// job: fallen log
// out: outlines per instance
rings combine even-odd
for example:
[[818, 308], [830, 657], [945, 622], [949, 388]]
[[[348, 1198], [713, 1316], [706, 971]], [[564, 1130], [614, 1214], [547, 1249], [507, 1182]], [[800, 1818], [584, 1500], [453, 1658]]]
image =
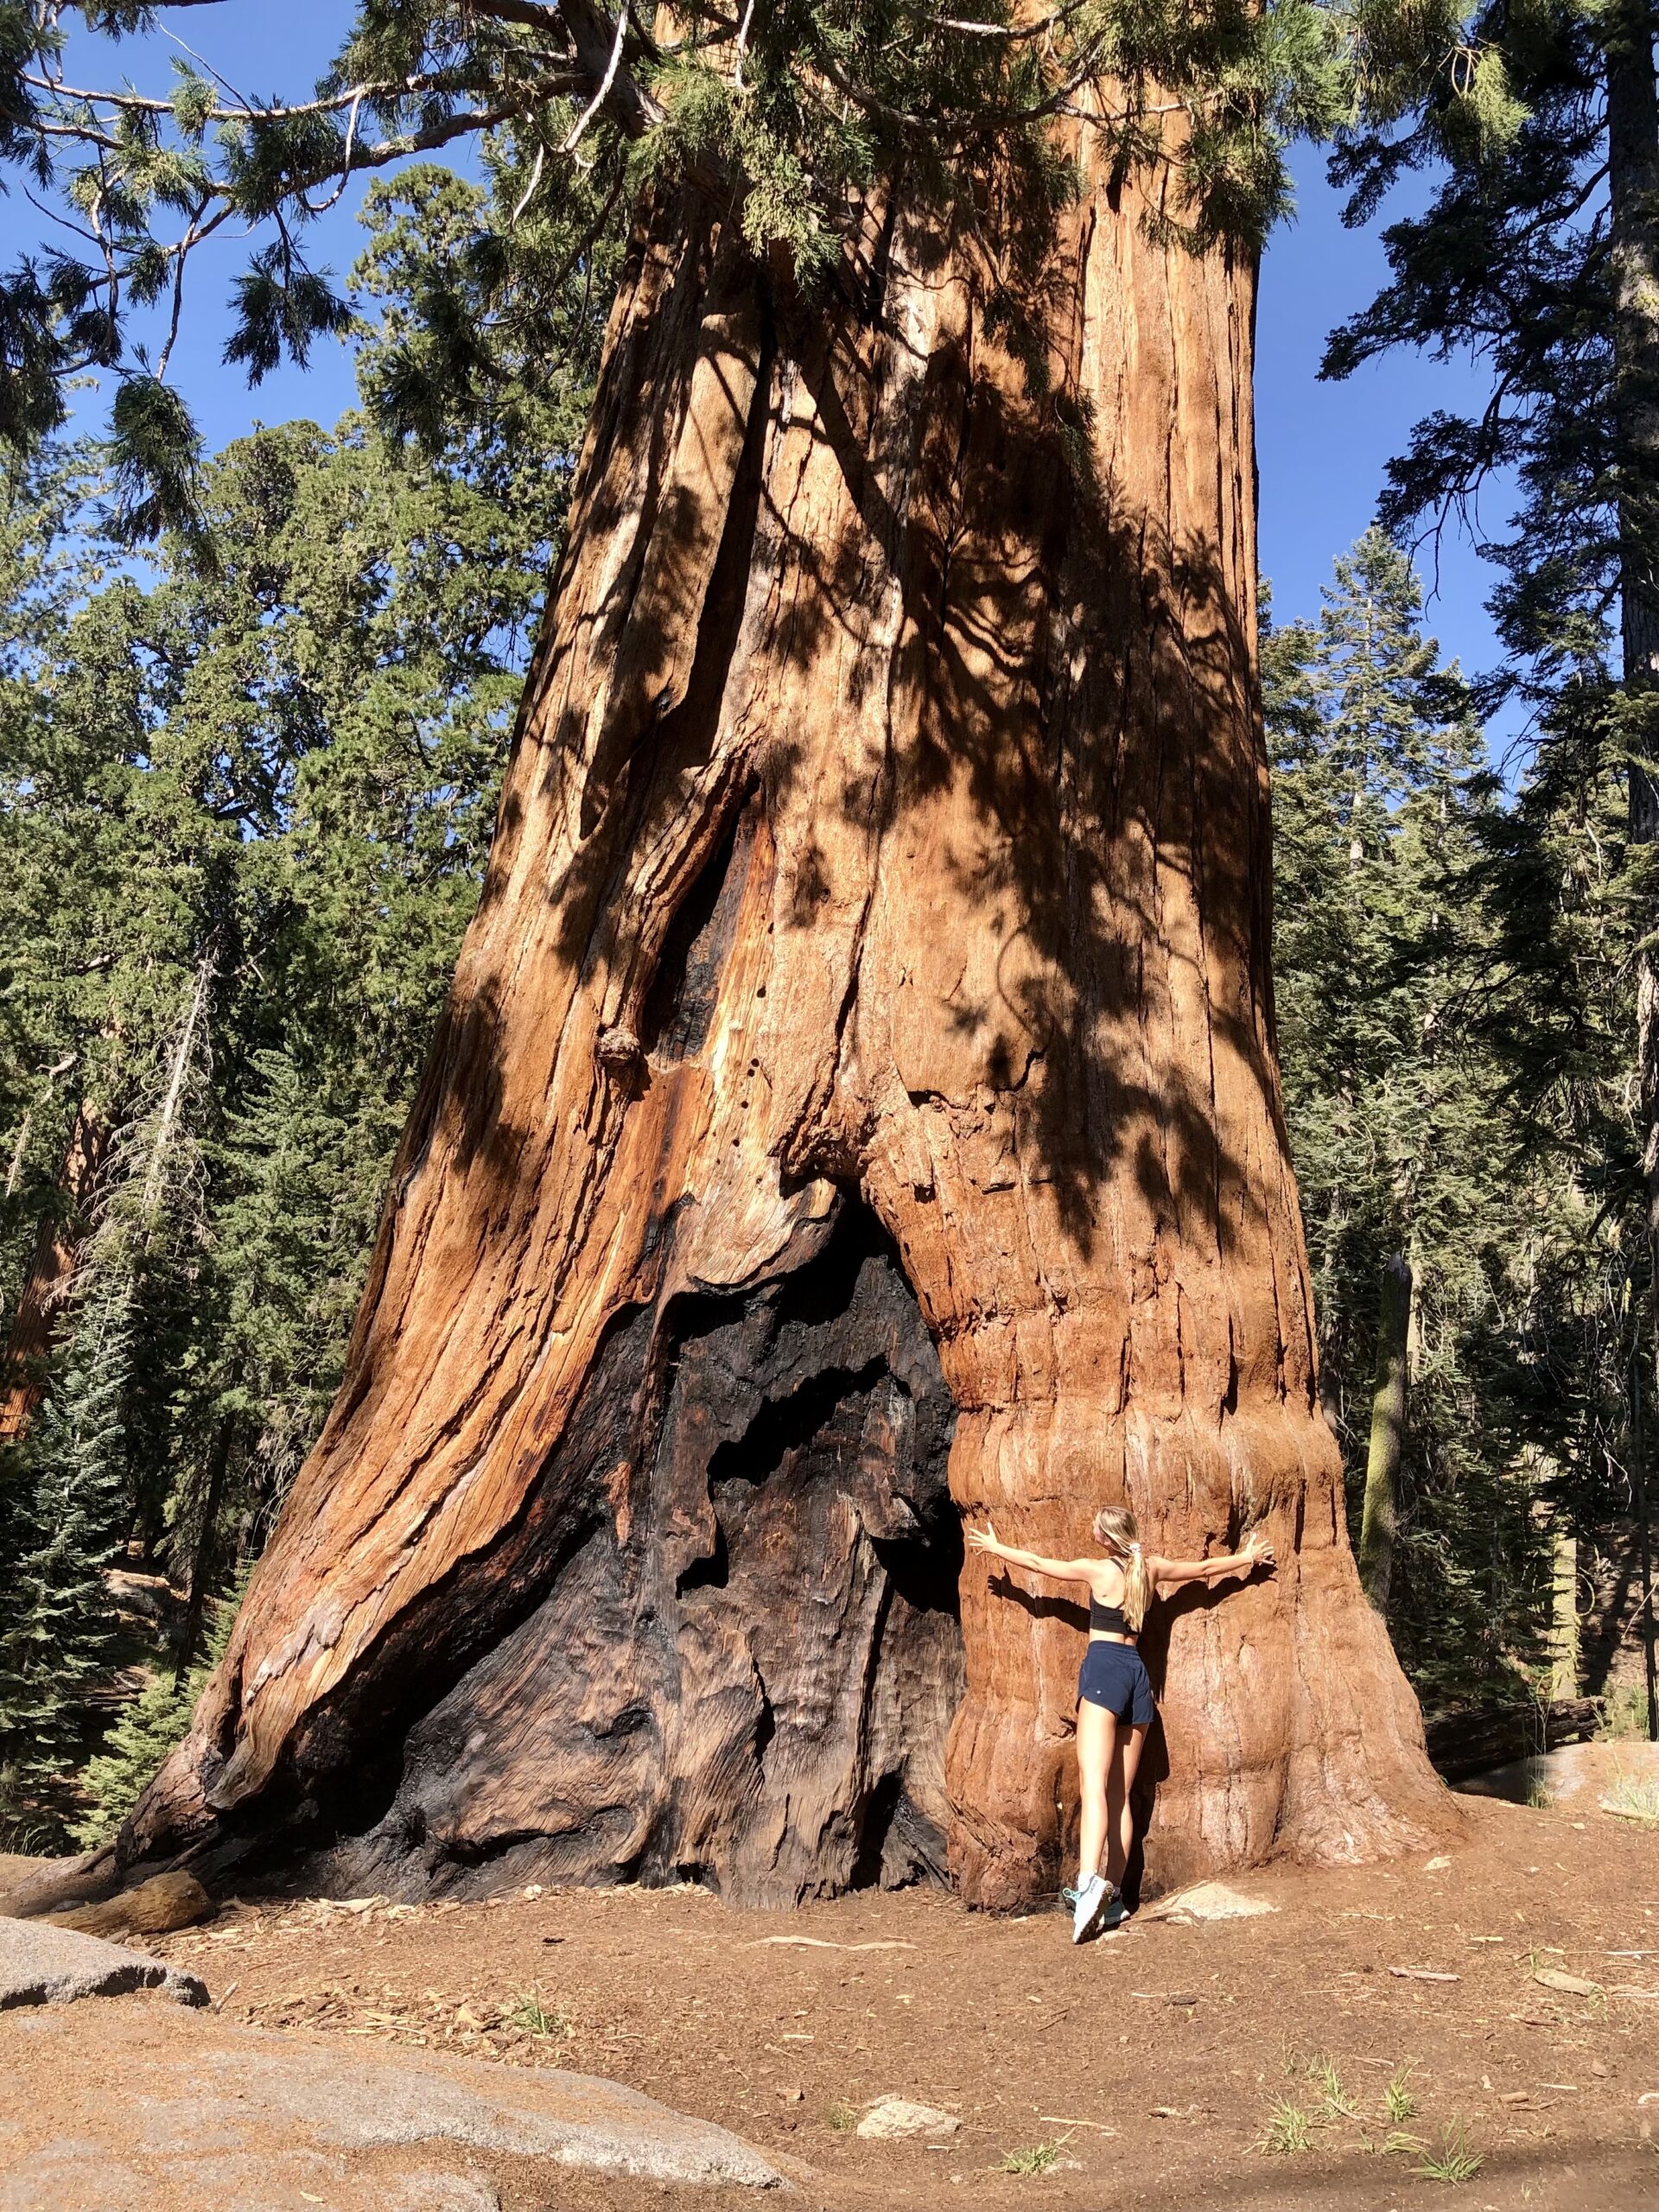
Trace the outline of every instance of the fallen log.
[[1457, 1711], [1427, 1721], [1425, 1733], [1431, 1762], [1444, 1779], [1453, 1783], [1523, 1758], [1535, 1756], [1565, 1743], [1589, 1738], [1602, 1722], [1601, 1701], [1594, 1698], [1554, 1700], [1547, 1707], [1533, 1704]]

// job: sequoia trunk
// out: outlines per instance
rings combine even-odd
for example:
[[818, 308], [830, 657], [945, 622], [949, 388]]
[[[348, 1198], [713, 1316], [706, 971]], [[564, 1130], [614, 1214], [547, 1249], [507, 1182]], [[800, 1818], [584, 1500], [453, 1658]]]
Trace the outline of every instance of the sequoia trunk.
[[772, 1900], [946, 1868], [970, 1901], [1004, 1905], [1051, 1884], [1074, 1804], [1071, 1742], [1082, 1615], [962, 1563], [960, 1516], [991, 1515], [1010, 1541], [1076, 1552], [1100, 1503], [1127, 1497], [1157, 1548], [1202, 1554], [1261, 1527], [1279, 1546], [1278, 1576], [1172, 1607], [1148, 1647], [1166, 1735], [1147, 1854], [1162, 1881], [1290, 1850], [1359, 1858], [1445, 1824], [1416, 1711], [1348, 1548], [1338, 1457], [1318, 1407], [1308, 1286], [1271, 1045], [1267, 779], [1255, 688], [1250, 268], [1160, 242], [1133, 186], [1100, 177], [1059, 227], [1036, 292], [1020, 297], [984, 245], [898, 195], [874, 207], [832, 294], [804, 304], [766, 280], [702, 202], [661, 201], [641, 221], [618, 302], [564, 557], [527, 692], [485, 891], [397, 1166], [340, 1396], [253, 1581], [223, 1669], [120, 1846], [127, 1860], [248, 1832], [343, 1834], [337, 1878], [383, 1888], [696, 1873], [739, 1898]]

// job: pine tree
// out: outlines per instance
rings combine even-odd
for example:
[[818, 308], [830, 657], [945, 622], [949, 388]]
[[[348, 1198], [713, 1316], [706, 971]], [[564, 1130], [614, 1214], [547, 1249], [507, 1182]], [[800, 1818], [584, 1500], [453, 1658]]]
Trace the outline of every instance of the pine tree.
[[[93, 1700], [108, 1687], [117, 1622], [105, 1570], [145, 1501], [143, 1426], [150, 1382], [169, 1376], [168, 1314], [179, 1301], [178, 1258], [198, 1222], [200, 1156], [194, 1126], [207, 1088], [207, 1042], [213, 961], [205, 953], [150, 1072], [149, 1090], [111, 1146], [96, 1220], [79, 1269], [72, 1335], [60, 1375], [8, 1475], [16, 1516], [0, 1568], [0, 1771], [7, 1777], [2, 1816], [18, 1823], [28, 1808], [47, 1822], [60, 1816], [68, 1776], [92, 1733]], [[135, 1357], [142, 1328], [145, 1357]]]
[[1504, 1058], [1491, 1031], [1491, 997], [1501, 926], [1491, 886], [1491, 851], [1505, 822], [1465, 689], [1421, 628], [1421, 594], [1406, 556], [1376, 528], [1337, 564], [1319, 623], [1274, 632], [1263, 654], [1275, 779], [1276, 972], [1286, 1097], [1317, 1291], [1325, 1403], [1345, 1446], [1352, 1530], [1361, 1539], [1369, 1471], [1372, 1505], [1396, 1531], [1389, 1573], [1380, 1546], [1372, 1551], [1373, 1593], [1421, 1691], [1434, 1701], [1501, 1694], [1522, 1679], [1539, 1629], [1541, 1558], [1529, 1483], [1516, 1471], [1523, 1426], [1516, 1389], [1541, 1178], [1529, 1166]]
[[249, 1503], [263, 1524], [315, 1436], [339, 1382], [351, 1319], [360, 1293], [395, 1133], [359, 1091], [336, 1104], [318, 1074], [305, 1075], [289, 1052], [264, 1049], [253, 1055], [249, 1102], [232, 1116], [220, 1154], [224, 1194], [216, 1216], [213, 1263], [223, 1336], [223, 1372], [230, 1379], [216, 1402], [239, 1412], [251, 1433], [261, 1495]]
[[[1562, 1508], [1605, 1520], [1618, 1491], [1629, 1515], [1646, 1488], [1637, 1393], [1651, 1397], [1659, 1313], [1659, 974], [1655, 968], [1659, 810], [1659, 102], [1650, 11], [1642, 0], [1587, 10], [1548, 0], [1522, 10], [1483, 5], [1461, 21], [1387, 4], [1359, 17], [1360, 98], [1332, 168], [1353, 190], [1348, 219], [1368, 220], [1408, 172], [1427, 174], [1427, 200], [1386, 230], [1390, 282], [1331, 342], [1325, 372], [1340, 377], [1396, 345], [1467, 354], [1486, 381], [1486, 401], [1464, 416], [1431, 415], [1391, 466], [1382, 512], [1401, 529], [1469, 522], [1498, 573], [1491, 605], [1505, 651], [1483, 693], [1524, 703], [1530, 758], [1506, 841], [1506, 972], [1535, 992], [1500, 1014], [1535, 1141], [1573, 1181], [1586, 1204], [1586, 1245], [1540, 1308], [1539, 1433], [1566, 1443]], [[1515, 512], [1494, 529], [1491, 509], [1514, 486]], [[1649, 1338], [1644, 1381], [1630, 1351], [1635, 1331]]]
[[[0, 680], [0, 1020], [9, 1023], [0, 1090], [17, 1173], [0, 1226], [0, 1276], [15, 1308], [42, 1219], [66, 1214], [59, 1179], [71, 1116], [91, 1096], [103, 1131], [98, 1204], [74, 1224], [79, 1287], [58, 1300], [54, 1388], [0, 1489], [0, 1580], [33, 1559], [42, 1587], [34, 1610], [16, 1602], [16, 1648], [0, 1672], [17, 1727], [38, 1713], [45, 1751], [18, 1777], [42, 1836], [68, 1802], [57, 1783], [95, 1736], [108, 1685], [107, 1637], [48, 1679], [28, 1657], [30, 1619], [78, 1605], [114, 1626], [91, 1553], [39, 1538], [63, 1464], [62, 1427], [83, 1393], [92, 1302], [125, 1313], [99, 1364], [99, 1401], [111, 1420], [100, 1477], [120, 1484], [107, 1520], [205, 1594], [254, 1554], [335, 1387], [396, 1142], [477, 885], [531, 615], [555, 546], [604, 303], [583, 282], [563, 306], [564, 368], [503, 339], [485, 404], [459, 391], [399, 450], [352, 415], [329, 436], [308, 424], [259, 432], [204, 467], [200, 493], [221, 552], [206, 570], [184, 539], [164, 540], [144, 571], [116, 565], [87, 523], [82, 454], [52, 455], [14, 475], [14, 519], [1, 545], [10, 642]], [[372, 200], [364, 298], [403, 343], [413, 296], [454, 277], [453, 206], [476, 212], [478, 188], [427, 169]], [[510, 330], [536, 327], [499, 261], [494, 299]]]
[[4, 1470], [3, 1550], [0, 1550], [0, 1833], [35, 1843], [54, 1840], [59, 1830], [69, 1783], [87, 1741], [89, 1700], [108, 1681], [116, 1624], [106, 1575], [125, 1521], [125, 1442], [121, 1408], [132, 1364], [131, 1325], [124, 1284], [113, 1278], [96, 1285], [84, 1301], [67, 1364], [21, 1461]]

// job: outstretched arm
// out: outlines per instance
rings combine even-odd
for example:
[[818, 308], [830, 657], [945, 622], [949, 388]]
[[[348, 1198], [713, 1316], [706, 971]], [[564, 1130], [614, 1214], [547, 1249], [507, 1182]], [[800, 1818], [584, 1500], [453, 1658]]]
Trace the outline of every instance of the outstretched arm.
[[1056, 1560], [1004, 1544], [995, 1537], [993, 1526], [988, 1522], [983, 1531], [969, 1524], [964, 1534], [969, 1548], [988, 1554], [1007, 1563], [1052, 1580], [1088, 1583], [1099, 1561], [1090, 1560]]
[[1253, 1535], [1240, 1553], [1195, 1560], [1180, 1560], [1150, 1555], [1146, 1563], [1154, 1586], [1162, 1591], [1199, 1580], [1211, 1586], [1235, 1576], [1247, 1576], [1259, 1565], [1273, 1569], [1275, 1556], [1272, 1544], [1263, 1537]]

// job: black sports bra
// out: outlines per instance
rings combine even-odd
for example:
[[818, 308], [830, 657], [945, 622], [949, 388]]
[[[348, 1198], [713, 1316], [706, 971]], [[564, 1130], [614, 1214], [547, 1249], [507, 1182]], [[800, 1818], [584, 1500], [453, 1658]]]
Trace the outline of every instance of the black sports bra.
[[1091, 1592], [1090, 1607], [1090, 1630], [1091, 1634], [1102, 1631], [1128, 1635], [1135, 1633], [1129, 1628], [1121, 1605], [1103, 1604]]

